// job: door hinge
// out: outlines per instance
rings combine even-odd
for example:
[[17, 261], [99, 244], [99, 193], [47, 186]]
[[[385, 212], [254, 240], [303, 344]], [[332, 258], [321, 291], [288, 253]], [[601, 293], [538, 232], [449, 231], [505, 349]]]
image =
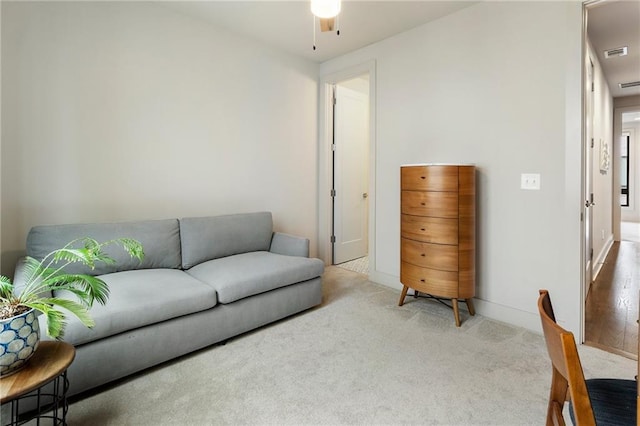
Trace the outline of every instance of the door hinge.
[[331, 147], [332, 151], [336, 151], [336, 147], [335, 143], [331, 145]]
[[336, 238], [335, 235], [333, 235], [329, 238], [331, 239], [331, 243], [335, 243], [336, 242]]
[[590, 259], [593, 260], [593, 257], [594, 251], [592, 248], [590, 251]]
[[334, 189], [333, 188], [330, 192], [330, 196], [333, 197], [337, 196], [336, 195], [336, 190]]
[[594, 148], [595, 143], [594, 142], [594, 138], [591, 138], [591, 148]]
[[592, 81], [591, 87], [591, 91], [594, 92], [595, 90], [594, 91], [595, 87], [595, 83], [593, 82]]
[[580, 221], [583, 222], [584, 220], [584, 215], [582, 211], [580, 214]]

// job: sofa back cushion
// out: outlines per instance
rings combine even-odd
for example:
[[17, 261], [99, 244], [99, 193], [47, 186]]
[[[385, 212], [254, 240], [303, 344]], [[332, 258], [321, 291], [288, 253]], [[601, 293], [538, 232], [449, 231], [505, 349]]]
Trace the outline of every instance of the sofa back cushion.
[[258, 212], [256, 213], [238, 214], [210, 217], [186, 218], [180, 219], [180, 232], [182, 244], [182, 266], [184, 270], [206, 261], [231, 255], [257, 251], [269, 251], [273, 230], [272, 216], [270, 212]]
[[105, 252], [117, 262], [113, 264], [97, 263], [94, 270], [79, 263], [70, 264], [65, 270], [69, 273], [79, 273], [91, 275], [99, 275], [127, 270], [161, 268], [178, 269], [181, 265], [181, 258], [179, 228], [178, 219], [112, 223], [55, 225], [36, 226], [31, 229], [27, 237], [27, 255], [40, 260], [50, 252], [60, 248], [76, 238], [91, 237], [102, 243], [117, 238], [132, 238], [140, 242], [143, 246], [145, 257], [142, 262], [132, 257], [119, 245], [110, 245], [105, 248]]

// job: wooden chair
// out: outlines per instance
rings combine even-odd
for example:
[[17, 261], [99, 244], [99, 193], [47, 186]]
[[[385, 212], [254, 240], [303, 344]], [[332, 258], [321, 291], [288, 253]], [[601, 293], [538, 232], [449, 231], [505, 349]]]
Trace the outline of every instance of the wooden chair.
[[595, 379], [585, 380], [573, 333], [565, 330], [557, 324], [549, 295], [547, 290], [540, 290], [540, 295], [538, 301], [538, 307], [547, 348], [552, 364], [552, 378], [546, 425], [566, 425], [562, 413], [565, 401], [569, 400], [571, 420], [577, 425], [636, 425], [636, 402], [637, 394], [636, 381], [632, 380], [612, 379]]

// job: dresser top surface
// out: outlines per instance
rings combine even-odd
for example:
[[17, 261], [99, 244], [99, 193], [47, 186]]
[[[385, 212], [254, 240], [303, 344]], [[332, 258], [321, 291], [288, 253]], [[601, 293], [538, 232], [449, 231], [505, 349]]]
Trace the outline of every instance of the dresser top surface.
[[404, 164], [399, 167], [407, 167], [426, 166], [468, 166], [475, 167], [475, 164], [467, 163], [417, 163], [413, 164]]

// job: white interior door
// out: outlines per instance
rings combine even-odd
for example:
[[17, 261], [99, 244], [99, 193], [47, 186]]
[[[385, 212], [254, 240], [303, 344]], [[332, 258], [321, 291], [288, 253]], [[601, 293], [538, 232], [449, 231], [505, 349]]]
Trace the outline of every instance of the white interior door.
[[338, 264], [367, 255], [368, 243], [368, 226], [369, 126], [369, 95], [337, 84], [335, 88], [334, 124], [334, 226], [333, 263]]

